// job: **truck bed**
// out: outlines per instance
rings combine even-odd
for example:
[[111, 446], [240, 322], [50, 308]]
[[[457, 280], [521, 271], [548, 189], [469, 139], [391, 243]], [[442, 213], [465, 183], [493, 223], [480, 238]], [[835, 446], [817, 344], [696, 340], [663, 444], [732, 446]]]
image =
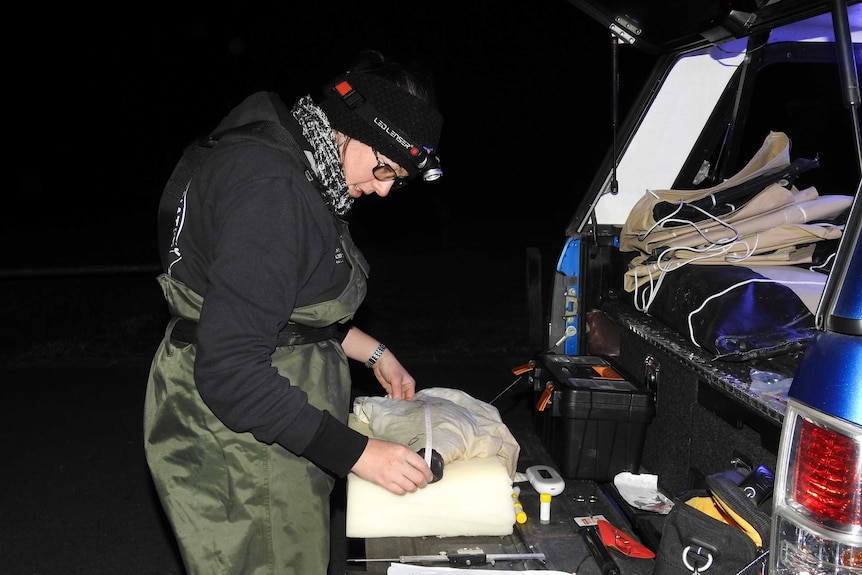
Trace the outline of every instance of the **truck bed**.
[[[519, 498], [528, 517], [524, 524], [516, 524], [513, 534], [503, 537], [401, 537], [371, 538], [352, 541], [351, 547], [364, 553], [361, 559], [382, 559], [416, 555], [432, 555], [464, 548], [478, 547], [487, 553], [523, 554], [528, 553], [543, 553], [546, 558], [544, 563], [535, 559], [497, 562], [482, 569], [523, 571], [534, 569], [560, 570], [568, 573], [577, 572], [582, 575], [600, 575], [601, 571], [591, 556], [574, 518], [591, 515], [602, 515], [615, 526], [634, 536], [633, 528], [626, 516], [626, 512], [616, 500], [613, 488], [593, 481], [567, 479], [564, 491], [553, 498], [551, 505], [551, 522], [545, 525], [539, 522], [539, 496], [529, 483], [519, 483], [521, 490]], [[531, 423], [509, 426], [521, 446], [518, 471], [523, 471], [531, 465], [554, 465]], [[632, 559], [615, 550], [609, 550], [622, 575], [647, 575], [652, 572], [654, 559]], [[348, 561], [347, 573], [386, 573], [391, 561]], [[448, 565], [442, 562], [436, 566]]]
[[741, 462], [752, 468], [762, 464], [774, 469], [784, 410], [782, 398], [752, 393], [752, 370], [792, 374], [800, 354], [791, 354], [775, 358], [741, 362], [732, 362], [717, 360], [660, 322], [622, 302], [608, 302], [603, 309], [620, 327], [620, 354], [617, 360], [638, 382], [653, 392], [655, 399], [655, 417], [648, 427], [641, 462], [644, 469], [659, 476], [660, 487], [670, 495], [696, 487], [703, 476], [723, 471]]

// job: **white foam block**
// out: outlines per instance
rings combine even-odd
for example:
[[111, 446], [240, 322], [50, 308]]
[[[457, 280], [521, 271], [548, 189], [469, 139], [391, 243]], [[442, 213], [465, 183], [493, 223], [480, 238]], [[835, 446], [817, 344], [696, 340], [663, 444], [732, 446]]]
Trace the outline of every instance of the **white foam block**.
[[[348, 537], [363, 538], [381, 537], [456, 536], [499, 536], [512, 534], [515, 521], [515, 509], [512, 494], [512, 480], [502, 459], [495, 457], [453, 461], [445, 466], [443, 478], [414, 493], [398, 496], [353, 474], [348, 475], [347, 484], [346, 533]], [[362, 428], [356, 421], [350, 421], [351, 427]]]

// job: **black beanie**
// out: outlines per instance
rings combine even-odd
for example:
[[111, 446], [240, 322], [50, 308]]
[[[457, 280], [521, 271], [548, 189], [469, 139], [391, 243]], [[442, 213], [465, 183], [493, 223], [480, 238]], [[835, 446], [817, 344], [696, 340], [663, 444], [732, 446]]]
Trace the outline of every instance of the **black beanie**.
[[420, 172], [420, 165], [427, 152], [434, 157], [442, 126], [442, 115], [434, 106], [387, 80], [371, 73], [354, 71], [340, 77], [327, 85], [320, 106], [328, 117], [332, 128], [377, 150], [408, 171], [412, 178]]

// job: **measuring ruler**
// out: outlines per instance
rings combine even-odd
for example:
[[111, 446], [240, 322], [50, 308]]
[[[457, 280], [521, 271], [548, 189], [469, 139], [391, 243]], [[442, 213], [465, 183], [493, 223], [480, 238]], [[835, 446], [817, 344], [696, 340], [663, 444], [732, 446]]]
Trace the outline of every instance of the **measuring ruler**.
[[434, 563], [445, 562], [453, 566], [478, 566], [492, 564], [497, 561], [512, 560], [522, 560], [535, 559], [544, 561], [546, 556], [542, 553], [510, 553], [488, 554], [478, 547], [463, 548], [448, 552], [444, 552], [434, 555], [403, 555], [396, 558], [378, 558], [368, 559], [364, 558], [348, 559], [347, 562], [359, 562], [363, 563], [374, 562], [426, 563]]

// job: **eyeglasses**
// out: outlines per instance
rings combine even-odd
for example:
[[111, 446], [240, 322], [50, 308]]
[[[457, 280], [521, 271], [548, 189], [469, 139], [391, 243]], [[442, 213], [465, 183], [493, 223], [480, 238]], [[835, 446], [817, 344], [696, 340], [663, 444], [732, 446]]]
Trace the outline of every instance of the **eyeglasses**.
[[376, 161], [379, 163], [371, 170], [375, 179], [386, 182], [391, 181], [393, 182], [391, 190], [399, 189], [407, 185], [408, 181], [407, 179], [399, 177], [395, 169], [391, 166], [381, 160], [377, 151], [372, 148]]

